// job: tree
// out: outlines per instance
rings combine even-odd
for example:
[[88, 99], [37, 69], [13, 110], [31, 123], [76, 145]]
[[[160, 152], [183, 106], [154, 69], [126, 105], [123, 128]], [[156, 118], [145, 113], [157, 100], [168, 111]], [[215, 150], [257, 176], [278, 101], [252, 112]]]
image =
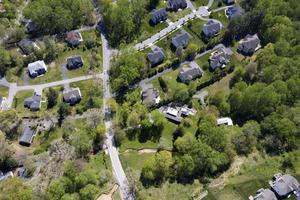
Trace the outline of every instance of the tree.
[[186, 56], [189, 60], [193, 60], [198, 51], [198, 46], [194, 43], [190, 42], [185, 51]]
[[50, 87], [48, 90], [47, 94], [46, 92], [47, 102], [47, 108], [49, 109], [53, 107], [57, 104], [58, 92], [52, 88]]
[[4, 181], [1, 181], [0, 183], [1, 197], [2, 199], [13, 200], [32, 200], [33, 198], [33, 193], [31, 188], [25, 185], [21, 179], [17, 177], [13, 177], [15, 178], [10, 178]]
[[61, 124], [65, 117], [71, 113], [71, 110], [69, 105], [64, 103], [61, 103], [59, 106], [58, 112], [58, 116], [60, 124]]
[[90, 184], [86, 185], [85, 187], [81, 189], [79, 193], [80, 193], [80, 195], [81, 199], [90, 200], [94, 200], [98, 193], [100, 192], [98, 188], [97, 187], [97, 186]]
[[75, 183], [77, 192], [78, 191], [85, 187], [85, 186], [89, 184], [96, 185], [97, 185], [98, 181], [97, 179], [98, 179], [97, 175], [93, 172], [95, 171], [88, 170], [86, 170], [80, 173], [75, 177]]
[[62, 179], [58, 179], [53, 181], [52, 181], [49, 186], [47, 190], [47, 197], [51, 200], [60, 200], [61, 198], [65, 193], [65, 186], [63, 182], [62, 183]]
[[85, 132], [82, 132], [80, 131], [73, 135], [73, 137], [71, 143], [75, 148], [75, 150], [77, 157], [82, 158], [88, 157], [87, 156], [87, 155], [91, 150], [91, 141]]

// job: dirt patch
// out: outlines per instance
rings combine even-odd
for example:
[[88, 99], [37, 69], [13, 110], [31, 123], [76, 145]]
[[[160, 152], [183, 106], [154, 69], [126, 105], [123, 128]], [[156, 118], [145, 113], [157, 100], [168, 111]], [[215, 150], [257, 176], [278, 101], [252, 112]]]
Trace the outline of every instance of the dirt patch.
[[113, 197], [113, 195], [116, 191], [118, 189], [118, 185], [116, 183], [108, 194], [102, 194], [99, 198], [98, 196], [97, 200], [113, 200], [112, 195]]
[[157, 149], [140, 149], [142, 150], [138, 150], [139, 155], [140, 154], [149, 153], [156, 153], [157, 151]]

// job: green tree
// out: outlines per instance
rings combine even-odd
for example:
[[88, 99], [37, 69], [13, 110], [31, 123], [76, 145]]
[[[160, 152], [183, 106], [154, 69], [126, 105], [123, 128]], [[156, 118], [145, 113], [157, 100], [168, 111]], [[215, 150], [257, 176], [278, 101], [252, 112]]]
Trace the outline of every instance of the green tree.
[[100, 192], [97, 186], [90, 184], [87, 185], [83, 188], [81, 189], [79, 193], [80, 193], [80, 195], [81, 199], [90, 200], [94, 200], [95, 198], [98, 194]]
[[57, 104], [58, 92], [52, 88], [50, 87], [47, 92], [46, 94], [47, 100], [47, 108], [49, 109], [53, 107]]

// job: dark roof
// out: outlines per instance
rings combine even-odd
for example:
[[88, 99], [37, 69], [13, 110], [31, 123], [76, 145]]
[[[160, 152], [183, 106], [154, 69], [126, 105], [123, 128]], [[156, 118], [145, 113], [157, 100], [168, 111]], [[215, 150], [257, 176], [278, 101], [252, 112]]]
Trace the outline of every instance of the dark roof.
[[203, 28], [203, 32], [206, 37], [210, 37], [214, 36], [218, 33], [219, 33], [222, 28], [222, 24], [219, 22], [215, 20], [210, 20], [205, 24], [204, 24]]
[[167, 20], [168, 16], [166, 11], [167, 10], [163, 8], [159, 10], [155, 10], [151, 12], [151, 20], [150, 18], [151, 23], [155, 25], [156, 24], [161, 23], [159, 22]]
[[187, 7], [187, 3], [186, 0], [168, 0], [167, 5], [168, 9], [170, 9], [176, 11], [179, 9], [183, 9]]
[[235, 0], [223, 0], [223, 2], [227, 4], [231, 4], [235, 3]]
[[233, 18], [242, 16], [244, 14], [244, 10], [238, 5], [234, 5], [236, 6], [229, 7], [226, 11], [226, 14], [230, 19]]
[[275, 194], [269, 189], [264, 189], [262, 188], [258, 190], [255, 197], [254, 196], [254, 200], [277, 200], [277, 198]]
[[258, 46], [260, 42], [260, 40], [257, 35], [257, 34], [253, 35], [248, 35], [241, 41], [239, 45], [238, 50], [239, 51], [242, 53], [247, 54], [253, 54]]
[[73, 31], [69, 32], [66, 35], [65, 40], [70, 44], [68, 45], [74, 46], [78, 46], [80, 43], [81, 37], [80, 33]]
[[232, 51], [230, 49], [226, 48], [222, 48], [216, 51], [210, 56], [209, 61], [211, 69], [215, 70], [214, 69], [222, 67], [222, 66], [227, 64], [229, 61], [230, 56], [232, 53]]
[[0, 108], [3, 100], [3, 97], [1, 95], [0, 98]]
[[272, 190], [280, 197], [285, 197], [292, 193], [299, 187], [299, 182], [292, 176], [288, 174], [283, 174], [285, 175], [278, 174], [280, 175], [276, 175], [276, 179], [272, 184]]
[[24, 54], [28, 55], [33, 52], [34, 48], [34, 44], [33, 41], [32, 41], [28, 39], [22, 39], [21, 41], [17, 43], [18, 47], [21, 49]]
[[34, 94], [33, 96], [26, 99], [25, 98], [24, 105], [24, 106], [28, 108], [32, 111], [36, 111], [40, 109], [41, 105], [41, 95]]
[[190, 35], [186, 32], [182, 30], [181, 33], [180, 33], [173, 37], [171, 42], [172, 46], [176, 49], [180, 47], [185, 48], [187, 47], [190, 39]]
[[164, 60], [165, 56], [163, 50], [160, 48], [156, 48], [150, 52], [147, 57], [150, 62], [152, 67], [157, 65], [161, 63]]
[[79, 68], [83, 66], [83, 61], [81, 56], [73, 56], [68, 58], [67, 59], [67, 68], [70, 69], [74, 69]]
[[29, 20], [29, 21], [26, 25], [26, 29], [27, 33], [31, 34], [37, 31], [37, 27], [35, 23], [31, 20]]
[[27, 146], [30, 146], [33, 140], [33, 136], [34, 137], [36, 132], [35, 129], [32, 128], [28, 126], [26, 126], [23, 131], [22, 135], [19, 140], [19, 144]]
[[202, 75], [202, 72], [199, 67], [195, 62], [193, 62], [187, 67], [185, 67], [181, 69], [178, 75], [178, 77], [182, 82], [187, 83], [196, 78]]
[[63, 94], [63, 98], [65, 102], [70, 104], [73, 105], [79, 102], [80, 102], [81, 98], [81, 93], [79, 88], [72, 88], [68, 90], [64, 90]]

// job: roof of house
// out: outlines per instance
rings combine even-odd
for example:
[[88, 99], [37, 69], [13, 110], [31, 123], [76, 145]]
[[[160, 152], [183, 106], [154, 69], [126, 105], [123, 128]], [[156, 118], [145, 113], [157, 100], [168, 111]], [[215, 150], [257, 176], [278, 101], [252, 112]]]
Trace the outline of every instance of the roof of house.
[[65, 39], [71, 46], [75, 46], [79, 45], [79, 44], [82, 39], [81, 34], [79, 32], [71, 31], [67, 33]]
[[24, 38], [26, 39], [23, 39], [17, 43], [18, 47], [22, 50], [23, 53], [27, 55], [33, 52], [34, 48], [34, 42], [31, 40]]
[[238, 5], [233, 5], [235, 6], [230, 7], [226, 10], [226, 14], [230, 19], [233, 18], [242, 16], [244, 14], [244, 10]]
[[143, 103], [149, 106], [153, 106], [157, 104], [157, 102], [158, 104], [160, 99], [159, 96], [159, 91], [155, 88], [147, 88], [146, 90], [142, 92], [142, 99]]
[[277, 200], [277, 198], [275, 194], [269, 189], [264, 189], [262, 188], [258, 190], [256, 194], [256, 195], [253, 200]]
[[210, 20], [205, 24], [204, 24], [203, 28], [203, 32], [206, 37], [211, 37], [217, 34], [218, 33], [219, 33], [223, 26], [219, 21], [214, 20]]
[[214, 52], [213, 52], [209, 59], [210, 66], [213, 70], [227, 64], [229, 61], [230, 56], [232, 53], [232, 51], [228, 48], [221, 48]]
[[38, 60], [40, 61], [36, 61], [32, 63], [29, 63], [28, 66], [28, 70], [30, 74], [33, 74], [42, 69], [46, 71], [47, 71], [47, 67], [44, 61], [42, 60]]
[[202, 72], [200, 68], [197, 63], [193, 62], [192, 62], [187, 66], [189, 67], [183, 67], [180, 71], [178, 75], [178, 76], [181, 81], [186, 83], [189, 82], [194, 79], [202, 75]]
[[153, 50], [149, 53], [148, 53], [147, 57], [150, 62], [152, 66], [156, 65], [160, 63], [164, 60], [165, 56], [163, 50], [160, 48], [156, 48]]
[[225, 124], [231, 126], [233, 125], [233, 122], [231, 118], [227, 117], [225, 117], [217, 119], [217, 124], [220, 125]]
[[232, 4], [236, 1], [234, 0], [223, 0], [224, 3], [228, 4]]
[[187, 47], [188, 44], [190, 39], [190, 35], [186, 32], [187, 31], [181, 30], [181, 32], [175, 36], [173, 37], [171, 42], [172, 44], [176, 49], [180, 47], [184, 48]]
[[168, 8], [175, 9], [177, 9], [182, 8], [180, 9], [187, 7], [187, 3], [186, 0], [168, 0], [167, 4]]
[[158, 22], [163, 21], [167, 19], [168, 17], [168, 15], [165, 8], [164, 8], [157, 10], [153, 10], [151, 13], [151, 21], [155, 24], [160, 23]]
[[68, 57], [67, 60], [67, 67], [70, 68], [77, 68], [82, 66], [83, 65], [83, 61], [81, 56], [70, 56], [72, 57]]
[[81, 99], [81, 92], [79, 88], [78, 87], [76, 88], [71, 88], [68, 90], [64, 90], [63, 93], [63, 97], [66, 102], [70, 103], [74, 103]]
[[242, 40], [241, 40], [239, 45], [238, 50], [245, 53], [254, 53], [260, 42], [260, 40], [257, 34], [253, 34], [255, 35], [248, 35]]
[[32, 143], [33, 137], [34, 137], [36, 132], [34, 131], [36, 130], [28, 126], [26, 126], [23, 131], [22, 135], [19, 140], [20, 145], [21, 144], [30, 145]]
[[25, 98], [24, 105], [24, 106], [30, 108], [30, 110], [35, 111], [35, 110], [39, 110], [41, 106], [41, 95], [35, 94], [34, 95], [26, 99]]
[[277, 193], [280, 197], [285, 196], [291, 193], [295, 190], [300, 186], [298, 181], [292, 176], [288, 174], [283, 174], [285, 175], [279, 174], [276, 176], [276, 180], [273, 182], [271, 188], [272, 186], [273, 191]]

